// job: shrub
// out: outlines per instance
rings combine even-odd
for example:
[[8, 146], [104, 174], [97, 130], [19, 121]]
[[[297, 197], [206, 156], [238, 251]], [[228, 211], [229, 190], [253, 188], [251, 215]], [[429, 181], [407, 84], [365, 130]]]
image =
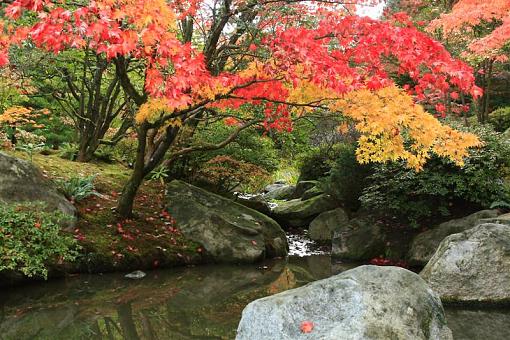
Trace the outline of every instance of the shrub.
[[489, 114], [489, 122], [493, 125], [495, 130], [499, 132], [503, 132], [510, 128], [510, 106], [505, 107], [499, 108]]
[[93, 195], [99, 195], [95, 190], [94, 183], [95, 175], [91, 176], [85, 177], [73, 177], [67, 180], [62, 180], [56, 181], [59, 189], [67, 198], [73, 202], [78, 202]]
[[20, 271], [28, 277], [39, 276], [47, 278], [48, 272], [47, 265], [59, 261], [73, 261], [78, 254], [76, 241], [69, 235], [62, 234], [60, 230], [60, 222], [66, 218], [62, 213], [50, 213], [44, 212], [44, 205], [23, 205], [25, 206], [0, 205], [0, 271], [9, 270]]
[[299, 170], [300, 172], [299, 181], [310, 180], [317, 180], [328, 176], [339, 154], [344, 146], [341, 142], [337, 144], [324, 144], [318, 147], [314, 147], [300, 156], [298, 160]]
[[236, 189], [253, 192], [261, 189], [269, 182], [270, 178], [269, 174], [262, 168], [256, 165], [236, 160], [228, 156], [218, 156], [205, 163], [203, 167], [198, 172], [194, 181], [199, 184], [219, 193], [229, 193]]
[[[181, 157], [173, 163], [169, 173], [169, 177], [175, 179], [183, 179], [191, 181], [196, 177], [196, 172], [204, 167], [207, 162], [216, 157], [221, 156], [225, 156], [235, 160], [250, 164], [255, 164], [268, 172], [272, 172], [277, 169], [280, 161], [277, 152], [274, 147], [274, 143], [271, 139], [255, 129], [249, 129], [241, 132], [235, 141], [218, 150], [192, 153]], [[222, 141], [232, 133], [232, 127], [226, 126], [223, 122], [219, 122], [198, 130], [193, 137], [193, 144], [216, 144]]]
[[484, 143], [483, 147], [471, 150], [470, 155], [465, 161], [465, 165], [461, 168], [456, 166], [448, 160], [435, 156], [430, 159], [422, 171], [418, 172], [407, 168], [402, 162], [378, 165], [374, 165], [374, 172], [369, 178], [369, 184], [364, 190], [361, 197], [362, 205], [369, 209], [375, 209], [387, 214], [401, 217], [415, 224], [424, 218], [446, 216], [452, 213], [453, 209], [461, 209], [465, 206], [474, 206], [482, 208], [488, 208], [496, 201], [508, 201], [508, 188], [505, 187], [504, 178], [510, 164], [510, 145], [502, 139], [500, 135], [486, 126], [476, 126], [469, 128], [454, 126], [458, 129], [467, 130], [477, 134]]
[[355, 152], [357, 146], [353, 144], [342, 144], [337, 147], [336, 159], [333, 164], [328, 176], [321, 182], [321, 186], [324, 191], [332, 196], [336, 200], [343, 203], [346, 208], [353, 210], [357, 210], [360, 206], [359, 198], [363, 190], [367, 184], [367, 177], [372, 173], [372, 166], [358, 163]]
[[78, 147], [74, 144], [70, 143], [65, 143], [60, 146], [59, 157], [65, 159], [73, 161], [76, 159], [78, 151]]

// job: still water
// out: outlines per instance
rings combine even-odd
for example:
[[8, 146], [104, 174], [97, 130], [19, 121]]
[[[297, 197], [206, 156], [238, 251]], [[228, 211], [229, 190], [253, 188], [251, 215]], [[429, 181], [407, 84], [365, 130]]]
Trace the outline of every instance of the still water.
[[[299, 286], [351, 268], [356, 265], [332, 265], [328, 255], [315, 255], [304, 257], [291, 256], [287, 261], [281, 260], [246, 266], [205, 266], [148, 272], [144, 279], [134, 281], [125, 278], [120, 274], [84, 275], [25, 286], [17, 289], [0, 291], [0, 339], [130, 339], [233, 339], [242, 311], [246, 304], [255, 299]], [[510, 339], [510, 310], [486, 310], [447, 308], [447, 319], [456, 339], [482, 340], [495, 340]]]

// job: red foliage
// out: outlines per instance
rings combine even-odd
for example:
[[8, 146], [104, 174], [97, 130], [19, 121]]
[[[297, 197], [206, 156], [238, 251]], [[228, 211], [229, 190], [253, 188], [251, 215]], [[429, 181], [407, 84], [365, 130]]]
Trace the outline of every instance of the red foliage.
[[300, 329], [302, 333], [311, 333], [314, 327], [314, 323], [310, 321], [303, 321], [300, 326]]
[[[11, 44], [18, 44], [29, 39], [38, 47], [57, 52], [67, 49], [81, 49], [86, 47], [99, 53], [103, 53], [110, 59], [128, 55], [130, 59], [143, 61], [146, 66], [145, 91], [152, 97], [165, 98], [170, 108], [181, 109], [191, 106], [211, 104], [236, 107], [245, 103], [266, 103], [267, 128], [291, 130], [289, 90], [303, 80], [316, 84], [334, 96], [340, 96], [350, 91], [362, 88], [377, 89], [392, 84], [391, 74], [409, 75], [416, 84], [409, 90], [421, 100], [442, 97], [437, 95], [455, 91], [478, 96], [480, 90], [475, 86], [472, 68], [452, 58], [442, 45], [408, 24], [405, 16], [397, 16], [394, 22], [384, 22], [363, 17], [349, 16], [322, 6], [312, 10], [312, 6], [296, 4], [296, 12], [305, 16], [313, 12], [320, 20], [316, 27], [310, 28], [300, 25], [297, 16], [290, 16], [283, 21], [277, 15], [260, 22], [260, 29], [274, 28], [274, 34], [268, 35], [259, 43], [246, 46], [247, 52], [254, 54], [259, 50], [264, 57], [251, 56], [251, 69], [235, 73], [226, 72], [213, 76], [207, 69], [204, 54], [196, 50], [190, 43], [182, 42], [174, 27], [178, 19], [199, 12], [203, 1], [125, 0], [93, 0], [83, 7], [67, 9], [50, 0], [19, 0], [5, 7], [6, 17], [14, 22], [26, 10], [39, 14], [33, 26], [10, 26], [0, 38], [0, 64], [7, 63], [7, 50]], [[241, 1], [234, 3], [240, 12], [246, 4]], [[211, 23], [203, 22], [206, 27]]]

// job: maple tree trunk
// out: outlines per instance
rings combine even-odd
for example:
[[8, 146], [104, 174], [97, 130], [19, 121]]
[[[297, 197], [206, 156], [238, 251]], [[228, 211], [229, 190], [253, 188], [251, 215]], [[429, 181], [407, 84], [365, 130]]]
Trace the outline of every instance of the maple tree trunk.
[[142, 125], [138, 132], [138, 144], [136, 158], [134, 166], [134, 170], [130, 178], [124, 187], [117, 206], [117, 211], [121, 217], [129, 217], [132, 215], [134, 202], [136, 196], [139, 188], [145, 176], [145, 170], [144, 172], [145, 162], [146, 139], [148, 130], [145, 125]]
[[96, 150], [99, 144], [100, 143], [93, 143], [89, 140], [88, 139], [84, 139], [80, 144], [76, 160], [79, 162], [83, 162], [85, 163], [91, 161]]

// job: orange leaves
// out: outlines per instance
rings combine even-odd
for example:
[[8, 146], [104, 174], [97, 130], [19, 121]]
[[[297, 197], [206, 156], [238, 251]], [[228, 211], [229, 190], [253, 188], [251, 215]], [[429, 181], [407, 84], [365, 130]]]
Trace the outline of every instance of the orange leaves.
[[[471, 33], [471, 41], [469, 45], [469, 50], [477, 55], [494, 57], [498, 55], [500, 49], [510, 41], [510, 1], [506, 0], [460, 0], [455, 5], [450, 13], [443, 14], [429, 25], [428, 30], [431, 31], [441, 28], [446, 36], [460, 36], [465, 39]], [[485, 37], [479, 38], [473, 34], [473, 28], [481, 24], [494, 22], [495, 21], [502, 21], [502, 25], [498, 27]]]
[[5, 124], [11, 126], [16, 126], [26, 124], [35, 124], [35, 121], [33, 121], [34, 116], [32, 114], [32, 110], [24, 107], [19, 106], [15, 106], [5, 110], [0, 116], [0, 124]]
[[409, 167], [420, 170], [430, 156], [431, 152], [450, 159], [458, 165], [463, 165], [463, 158], [468, 155], [468, 148], [480, 145], [479, 139], [473, 135], [457, 131], [442, 124], [419, 105], [415, 104], [412, 98], [403, 91], [394, 86], [390, 86], [376, 91], [362, 90], [351, 92], [338, 102], [333, 104], [332, 108], [340, 111], [355, 122], [355, 127], [361, 134], [358, 144], [357, 157], [361, 163], [395, 161], [400, 159], [406, 161]]

